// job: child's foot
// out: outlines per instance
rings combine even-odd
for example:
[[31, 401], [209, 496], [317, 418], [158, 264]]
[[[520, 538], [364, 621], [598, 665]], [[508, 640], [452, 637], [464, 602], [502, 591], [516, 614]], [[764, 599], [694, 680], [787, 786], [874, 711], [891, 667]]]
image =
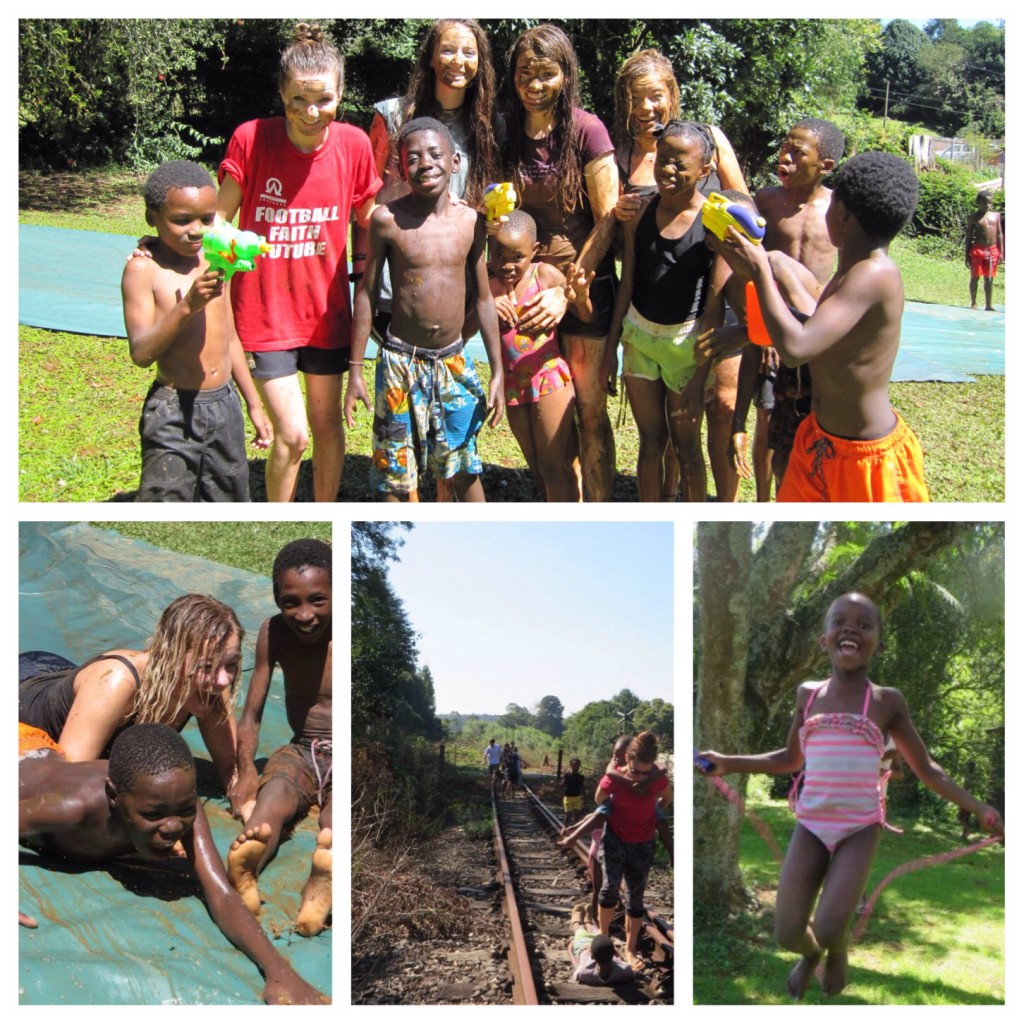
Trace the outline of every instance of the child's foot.
[[626, 963], [636, 972], [642, 971], [645, 965], [643, 960], [638, 953], [627, 948], [625, 948], [622, 955]]
[[297, 932], [304, 936], [313, 936], [322, 931], [332, 906], [332, 829], [325, 828], [320, 831], [317, 840], [317, 847], [313, 854], [311, 872], [302, 890], [302, 900], [295, 927]]
[[255, 916], [259, 914], [261, 902], [258, 887], [258, 877], [260, 863], [266, 851], [272, 831], [270, 823], [264, 823], [259, 826], [245, 829], [231, 844], [227, 858], [227, 867], [229, 879], [245, 904]]
[[848, 952], [844, 949], [840, 951], [830, 951], [826, 958], [825, 964], [821, 979], [821, 986], [824, 994], [831, 997], [837, 995], [845, 988], [848, 978]]
[[813, 976], [819, 960], [821, 956], [811, 959], [804, 955], [797, 963], [791, 971], [787, 979], [787, 989], [790, 997], [796, 1000], [802, 999]]

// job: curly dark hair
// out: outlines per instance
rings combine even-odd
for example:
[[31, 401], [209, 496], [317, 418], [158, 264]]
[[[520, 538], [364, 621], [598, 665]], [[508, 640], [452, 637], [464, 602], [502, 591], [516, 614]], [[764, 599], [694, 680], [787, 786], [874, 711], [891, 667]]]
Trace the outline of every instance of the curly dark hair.
[[837, 163], [842, 157], [845, 151], [845, 137], [841, 130], [831, 121], [815, 118], [806, 118], [793, 125], [792, 129], [801, 128], [814, 135], [817, 141], [817, 148], [819, 156], [823, 159], [830, 159]]
[[576, 53], [569, 38], [561, 29], [549, 24], [543, 24], [522, 32], [508, 53], [508, 85], [511, 113], [508, 146], [508, 160], [514, 185], [521, 196], [524, 188], [522, 173], [522, 153], [524, 108], [516, 87], [516, 68], [519, 60], [526, 56], [551, 60], [559, 66], [563, 77], [562, 87], [555, 103], [555, 126], [548, 140], [551, 167], [556, 180], [556, 203], [561, 209], [571, 211], [580, 206], [584, 187], [583, 169], [574, 110], [580, 106], [579, 80]]
[[144, 185], [143, 194], [146, 207], [157, 211], [167, 197], [168, 192], [175, 189], [191, 188], [216, 187], [210, 174], [205, 168], [193, 162], [177, 160], [163, 163], [152, 172]]
[[456, 149], [454, 140], [448, 127], [440, 121], [432, 117], [418, 117], [404, 124], [397, 134], [395, 142], [396, 153], [400, 159], [403, 146], [408, 138], [415, 134], [426, 131], [433, 131], [443, 138], [451, 154], [455, 153]]
[[140, 778], [150, 778], [174, 770], [181, 770], [195, 774], [195, 763], [192, 753], [184, 739], [171, 726], [155, 723], [132, 725], [118, 735], [112, 745], [108, 762], [108, 774], [111, 781], [120, 793], [131, 792]]
[[312, 78], [325, 72], [336, 75], [338, 93], [344, 87], [344, 58], [332, 44], [319, 25], [299, 23], [294, 28], [291, 41], [279, 58], [278, 88], [283, 90], [291, 78], [301, 77]]
[[840, 200], [870, 238], [889, 243], [910, 220], [916, 208], [919, 194], [918, 180], [911, 166], [897, 155], [876, 151], [872, 151], [855, 155], [845, 162], [838, 174], [833, 189], [833, 198]]
[[507, 221], [498, 232], [499, 235], [506, 231], [526, 237], [531, 244], [537, 240], [537, 227], [534, 218], [528, 213], [520, 209], [514, 209], [507, 216]]
[[288, 543], [279, 551], [273, 563], [272, 574], [273, 595], [276, 603], [279, 596], [281, 578], [286, 571], [312, 567], [324, 569], [332, 579], [332, 548], [324, 542], [313, 538], [301, 538]]
[[481, 204], [485, 185], [499, 180], [501, 173], [499, 156], [493, 128], [496, 87], [490, 44], [483, 29], [474, 18], [437, 20], [422, 41], [407, 91], [401, 101], [401, 121], [406, 122], [422, 116], [437, 116], [441, 112], [434, 95], [435, 76], [432, 64], [435, 51], [446, 28], [462, 25], [473, 35], [477, 46], [478, 67], [476, 75], [465, 90], [465, 98], [460, 113], [468, 121], [467, 156], [469, 161], [464, 198], [469, 205], [475, 207]]

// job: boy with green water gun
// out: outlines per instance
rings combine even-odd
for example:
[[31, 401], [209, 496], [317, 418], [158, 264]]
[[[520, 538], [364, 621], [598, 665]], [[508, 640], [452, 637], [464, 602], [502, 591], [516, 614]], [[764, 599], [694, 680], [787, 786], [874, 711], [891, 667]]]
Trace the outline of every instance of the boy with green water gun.
[[157, 376], [145, 400], [139, 426], [142, 449], [142, 471], [137, 501], [249, 501], [245, 430], [237, 391], [241, 394], [256, 432], [254, 447], [268, 448], [272, 440], [271, 426], [261, 406], [224, 297], [225, 278], [242, 268], [239, 252], [230, 273], [204, 261], [204, 241], [215, 220], [217, 192], [209, 173], [198, 165], [183, 160], [163, 164], [149, 177], [144, 190], [147, 222], [158, 234], [148, 247], [152, 258], [133, 257], [127, 264], [122, 279], [124, 314], [132, 361], [145, 368], [156, 362]]

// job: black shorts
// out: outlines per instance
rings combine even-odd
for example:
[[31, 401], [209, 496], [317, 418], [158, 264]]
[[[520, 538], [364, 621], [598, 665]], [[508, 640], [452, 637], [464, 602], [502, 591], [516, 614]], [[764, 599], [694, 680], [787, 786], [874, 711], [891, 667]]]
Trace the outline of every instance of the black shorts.
[[625, 902], [627, 915], [636, 919], [644, 915], [644, 899], [646, 882], [654, 857], [655, 839], [632, 843], [626, 843], [619, 839], [608, 825], [598, 854], [603, 874], [603, 882], [598, 901], [600, 906], [607, 908], [616, 906], [620, 883], [625, 882]]
[[284, 378], [300, 372], [308, 375], [325, 376], [340, 375], [346, 370], [351, 349], [326, 349], [303, 346], [291, 349], [246, 353], [250, 372], [253, 378], [264, 380]]
[[154, 382], [146, 397], [139, 423], [143, 467], [136, 502], [204, 502], [249, 501], [248, 470], [244, 421], [239, 397], [232, 383], [206, 391], [179, 390]]
[[575, 317], [571, 305], [559, 324], [558, 329], [561, 334], [565, 334], [598, 338], [604, 338], [610, 329], [615, 299], [615, 291], [616, 281], [614, 275], [595, 278], [590, 288], [590, 297], [593, 309], [592, 321], [584, 322]]

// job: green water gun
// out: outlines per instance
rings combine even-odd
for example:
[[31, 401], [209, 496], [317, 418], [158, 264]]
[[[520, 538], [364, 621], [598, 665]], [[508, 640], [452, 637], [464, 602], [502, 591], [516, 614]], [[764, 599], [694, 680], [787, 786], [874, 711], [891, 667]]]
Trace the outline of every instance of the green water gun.
[[203, 237], [203, 253], [211, 267], [222, 271], [225, 279], [229, 280], [235, 272], [255, 270], [256, 257], [269, 253], [271, 249], [265, 238], [250, 231], [240, 231], [227, 222], [205, 229]]

